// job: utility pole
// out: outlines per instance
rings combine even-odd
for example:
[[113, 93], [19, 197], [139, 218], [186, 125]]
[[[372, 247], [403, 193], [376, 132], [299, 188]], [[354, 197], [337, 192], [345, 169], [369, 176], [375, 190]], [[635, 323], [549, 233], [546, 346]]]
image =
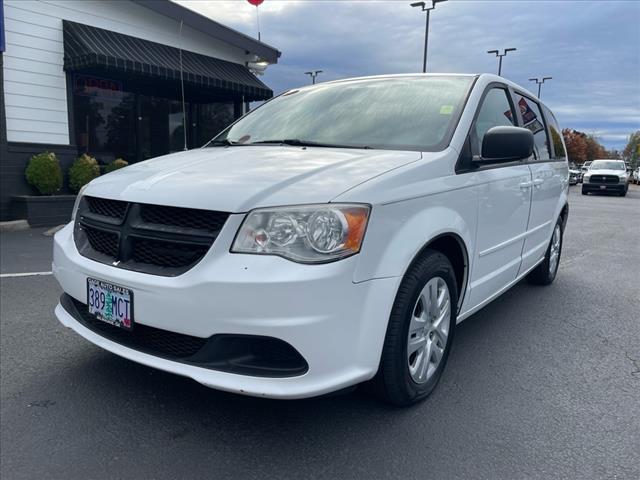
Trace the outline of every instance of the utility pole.
[[436, 4], [447, 0], [430, 0], [430, 5], [431, 6], [427, 7], [427, 3], [423, 1], [411, 3], [410, 6], [413, 7], [420, 7], [422, 12], [426, 12], [425, 37], [424, 43], [423, 64], [423, 73], [426, 73], [427, 56], [428, 44], [429, 24], [430, 16], [430, 11], [434, 9]]
[[534, 81], [537, 83], [538, 87], [538, 98], [541, 98], [541, 88], [542, 84], [544, 84], [546, 80], [550, 80], [553, 78], [551, 77], [543, 77], [542, 79], [536, 78], [530, 78], [529, 81]]
[[312, 84], [315, 84], [316, 82], [316, 78], [319, 73], [323, 73], [323, 71], [321, 70], [314, 70], [316, 71], [312, 71], [304, 72], [305, 74], [310, 76], [312, 80]]
[[508, 52], [518, 50], [515, 48], [506, 48], [501, 55], [498, 50], [491, 50], [486, 52], [489, 54], [495, 54], [499, 59], [498, 75], [500, 76], [501, 74], [502, 65], [503, 57], [505, 57], [506, 56]]

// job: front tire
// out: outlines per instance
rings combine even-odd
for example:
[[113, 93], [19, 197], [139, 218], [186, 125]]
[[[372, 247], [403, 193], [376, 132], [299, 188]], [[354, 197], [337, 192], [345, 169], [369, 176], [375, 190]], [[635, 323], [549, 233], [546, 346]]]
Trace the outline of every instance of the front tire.
[[563, 239], [562, 218], [559, 218], [554, 228], [550, 242], [543, 261], [532, 271], [527, 276], [527, 280], [531, 283], [537, 285], [548, 285], [552, 283], [556, 276], [560, 261]]
[[433, 391], [441, 376], [448, 358], [456, 323], [458, 295], [454, 270], [446, 256], [434, 250], [426, 250], [412, 265], [403, 279], [397, 294], [390, 317], [378, 373], [372, 382], [377, 393], [386, 401], [397, 406], [407, 406], [423, 400]]
[[587, 195], [588, 193], [589, 192], [585, 189], [584, 185], [581, 190], [582, 195]]

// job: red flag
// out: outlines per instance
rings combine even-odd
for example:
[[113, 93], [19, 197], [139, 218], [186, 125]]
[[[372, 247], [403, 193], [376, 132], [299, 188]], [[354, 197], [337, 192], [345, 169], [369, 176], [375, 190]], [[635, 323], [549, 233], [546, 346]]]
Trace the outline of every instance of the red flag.
[[261, 4], [262, 4], [264, 0], [247, 0], [250, 4], [255, 6], [257, 7]]

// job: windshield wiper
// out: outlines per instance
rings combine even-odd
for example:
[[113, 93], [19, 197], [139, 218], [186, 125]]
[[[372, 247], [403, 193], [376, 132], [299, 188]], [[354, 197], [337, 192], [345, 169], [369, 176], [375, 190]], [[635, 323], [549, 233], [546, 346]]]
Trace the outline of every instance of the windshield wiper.
[[311, 141], [307, 140], [295, 139], [276, 139], [272, 140], [264, 140], [252, 142], [245, 145], [271, 144], [275, 144], [297, 146], [310, 146], [314, 147], [335, 148], [342, 148], [365, 149], [369, 149], [372, 147], [365, 145], [350, 145], [334, 144]]
[[238, 142], [235, 142], [225, 138], [226, 139], [218, 140], [213, 140], [209, 142], [208, 146], [214, 146], [212, 145], [220, 146], [218, 145], [227, 146], [233, 146], [246, 145]]

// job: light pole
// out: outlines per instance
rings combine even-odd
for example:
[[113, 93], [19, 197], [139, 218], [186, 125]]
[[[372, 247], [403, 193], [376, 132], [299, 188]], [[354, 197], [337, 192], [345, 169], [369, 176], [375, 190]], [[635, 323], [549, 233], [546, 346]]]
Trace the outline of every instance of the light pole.
[[323, 71], [321, 70], [314, 70], [316, 71], [312, 71], [304, 72], [305, 74], [310, 76], [312, 80], [312, 84], [315, 84], [316, 82], [316, 78], [319, 73], [323, 73]]
[[518, 50], [515, 48], [506, 48], [501, 55], [498, 50], [491, 50], [486, 52], [490, 54], [494, 53], [498, 58], [499, 56], [499, 64], [498, 73], [499, 77], [501, 75], [502, 61], [503, 57], [507, 55], [508, 52]]
[[410, 4], [411, 7], [420, 7], [422, 12], [426, 12], [425, 37], [424, 47], [423, 62], [423, 73], [426, 73], [427, 56], [429, 27], [430, 11], [436, 7], [434, 6], [438, 3], [446, 1], [447, 0], [429, 0], [430, 7], [427, 7], [427, 2], [422, 1], [416, 2]]
[[542, 79], [534, 78], [530, 78], [529, 81], [535, 81], [538, 85], [538, 98], [541, 98], [541, 87], [543, 83], [545, 83], [546, 80], [550, 80], [553, 78], [551, 77], [543, 77]]

